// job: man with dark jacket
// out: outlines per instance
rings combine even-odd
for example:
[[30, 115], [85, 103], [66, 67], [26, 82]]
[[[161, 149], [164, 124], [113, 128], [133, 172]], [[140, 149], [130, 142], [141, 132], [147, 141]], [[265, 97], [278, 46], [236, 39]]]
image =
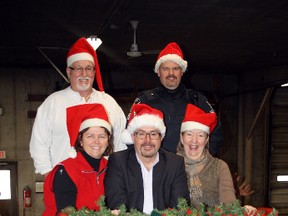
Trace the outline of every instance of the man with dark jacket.
[[[161, 84], [162, 85], [156, 88], [139, 93], [139, 94], [134, 103], [136, 104], [140, 103], [145, 104], [162, 111], [164, 115], [164, 121], [167, 129], [165, 137], [162, 144], [163, 148], [171, 152], [176, 153], [176, 149], [179, 141], [180, 133], [180, 128], [182, 120], [183, 120], [187, 104], [192, 103], [206, 112], [215, 112], [205, 96], [198, 91], [191, 89], [187, 89], [181, 82], [182, 77], [187, 68], [187, 61], [184, 60], [182, 51], [175, 41], [167, 45], [160, 53], [156, 62], [154, 70], [160, 79]], [[219, 118], [218, 120], [218, 124], [210, 137], [210, 141], [209, 145], [210, 153], [214, 156], [216, 156], [223, 138]], [[127, 139], [128, 140], [123, 140], [126, 144], [131, 143], [131, 141]]]
[[162, 139], [165, 137], [166, 128], [163, 121], [163, 116], [162, 112], [147, 105], [143, 104], [134, 104], [131, 109], [131, 114], [129, 117], [127, 129], [122, 134], [122, 136], [132, 139], [134, 148], [129, 148], [123, 151], [113, 153], [109, 158], [108, 167], [104, 183], [105, 187], [106, 205], [111, 209], [115, 211], [123, 204], [129, 209], [136, 209], [150, 215], [153, 209], [157, 209], [162, 210], [170, 207], [173, 208], [177, 207], [178, 199], [181, 197], [186, 199], [188, 203], [190, 199], [188, 189], [184, 162], [184, 158], [160, 148]]

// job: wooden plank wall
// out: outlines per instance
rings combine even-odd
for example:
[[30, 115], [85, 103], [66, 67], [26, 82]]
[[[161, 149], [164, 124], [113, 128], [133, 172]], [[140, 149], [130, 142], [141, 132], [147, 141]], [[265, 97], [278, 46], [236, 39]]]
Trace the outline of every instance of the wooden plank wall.
[[271, 107], [271, 126], [272, 130], [271, 143], [271, 159], [270, 190], [270, 205], [273, 206], [279, 210], [279, 216], [288, 215], [288, 182], [277, 182], [277, 175], [281, 175], [285, 174], [288, 175], [288, 87], [284, 88], [278, 88], [275, 92], [272, 102]]

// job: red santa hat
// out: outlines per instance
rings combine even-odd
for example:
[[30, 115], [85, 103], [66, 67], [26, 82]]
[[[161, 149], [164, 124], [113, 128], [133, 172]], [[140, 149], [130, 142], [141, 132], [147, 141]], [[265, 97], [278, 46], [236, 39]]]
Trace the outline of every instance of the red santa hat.
[[75, 42], [70, 49], [67, 56], [67, 67], [71, 66], [75, 61], [86, 60], [90, 61], [94, 64], [95, 68], [96, 80], [98, 87], [100, 91], [104, 91], [101, 74], [97, 56], [96, 52], [93, 48], [89, 43], [86, 38], [82, 37]]
[[149, 106], [145, 104], [134, 104], [131, 109], [131, 111], [128, 117], [128, 122], [127, 129], [123, 131], [121, 136], [122, 140], [123, 143], [130, 144], [132, 143], [131, 134], [132, 134], [139, 128], [147, 126], [148, 127], [154, 127], [158, 129], [163, 137], [165, 136], [166, 128], [164, 124], [163, 117], [163, 113], [160, 111]]
[[181, 67], [183, 72], [185, 72], [187, 68], [188, 62], [183, 59], [183, 55], [182, 51], [176, 42], [171, 42], [161, 51], [157, 59], [154, 70], [157, 74], [159, 68], [162, 63], [168, 61], [172, 61], [176, 63]]
[[69, 157], [74, 158], [76, 157], [76, 152], [74, 147], [78, 137], [79, 132], [87, 128], [94, 126], [104, 127], [105, 128], [111, 133], [112, 129], [108, 116], [104, 107], [102, 104], [80, 104], [82, 105], [78, 105], [70, 107], [66, 109], [67, 118], [66, 122], [67, 124], [67, 128], [70, 139], [70, 141], [71, 149], [69, 153]]
[[207, 113], [201, 109], [194, 105], [190, 104], [188, 104], [186, 108], [186, 112], [183, 120], [181, 126], [181, 132], [183, 132], [189, 130], [198, 129], [203, 131], [209, 134], [213, 131], [216, 126], [217, 122], [217, 118], [216, 113], [212, 112], [213, 113]]

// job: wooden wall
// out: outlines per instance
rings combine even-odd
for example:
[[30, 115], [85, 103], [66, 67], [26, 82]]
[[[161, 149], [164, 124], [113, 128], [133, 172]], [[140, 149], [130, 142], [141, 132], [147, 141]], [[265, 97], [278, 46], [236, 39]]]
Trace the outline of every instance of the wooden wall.
[[271, 144], [270, 148], [271, 158], [270, 164], [271, 168], [269, 178], [270, 182], [269, 187], [269, 204], [279, 209], [281, 215], [288, 215], [288, 181], [284, 182], [277, 182], [277, 175], [288, 175], [288, 87], [284, 88], [277, 88], [274, 94], [271, 106]]

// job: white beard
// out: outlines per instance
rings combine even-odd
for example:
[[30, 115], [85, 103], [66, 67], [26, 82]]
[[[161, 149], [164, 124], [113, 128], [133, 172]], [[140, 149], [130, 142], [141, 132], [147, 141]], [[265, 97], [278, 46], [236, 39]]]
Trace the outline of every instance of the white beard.
[[[89, 89], [91, 85], [91, 78], [87, 77], [80, 77], [76, 80], [78, 81], [77, 84], [77, 88], [81, 91], [85, 91]], [[81, 83], [80, 85], [79, 79], [80, 80], [82, 79], [86, 79], [87, 81], [87, 83], [85, 84]]]

